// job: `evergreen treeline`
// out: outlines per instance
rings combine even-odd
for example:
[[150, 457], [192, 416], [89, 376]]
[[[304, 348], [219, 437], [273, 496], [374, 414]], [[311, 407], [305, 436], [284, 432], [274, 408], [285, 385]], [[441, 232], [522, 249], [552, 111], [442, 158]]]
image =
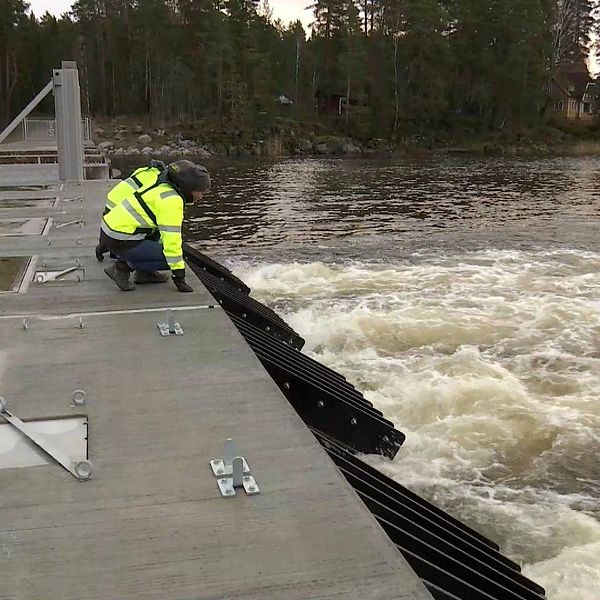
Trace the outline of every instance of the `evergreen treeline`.
[[337, 126], [358, 135], [389, 137], [468, 125], [479, 131], [508, 127], [514, 129], [538, 125], [548, 101], [547, 85], [559, 63], [582, 61], [586, 56], [594, 26], [595, 0], [313, 0], [314, 31], [310, 39], [299, 21], [288, 26], [273, 20], [267, 0], [123, 0], [77, 0], [68, 16], [58, 19], [47, 14], [38, 20], [30, 14], [24, 0], [0, 0], [0, 127], [6, 124], [49, 79], [52, 68], [65, 58], [79, 62], [84, 110], [93, 115], [148, 115], [155, 120], [211, 120], [244, 127], [263, 125], [284, 108], [275, 100], [283, 94], [294, 102], [286, 109], [295, 119], [311, 119], [316, 115], [315, 92], [350, 97], [348, 109], [337, 121]]

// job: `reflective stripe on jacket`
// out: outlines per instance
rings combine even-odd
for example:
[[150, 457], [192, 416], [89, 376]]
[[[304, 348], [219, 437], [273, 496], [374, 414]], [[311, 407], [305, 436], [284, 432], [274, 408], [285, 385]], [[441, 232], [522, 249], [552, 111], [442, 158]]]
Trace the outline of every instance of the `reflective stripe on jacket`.
[[106, 203], [105, 211], [107, 212], [128, 198], [133, 192], [142, 191], [150, 186], [155, 184], [161, 172], [158, 168], [152, 167], [143, 167], [136, 170], [126, 179], [120, 182], [108, 193]]
[[[168, 183], [162, 183], [143, 192], [132, 193], [124, 200], [108, 212], [103, 218], [101, 227], [105, 234], [114, 239], [125, 240], [143, 240], [158, 229], [165, 258], [171, 270], [184, 269], [185, 265], [183, 258], [182, 245], [183, 199]], [[139, 199], [148, 207], [150, 214], [145, 210]]]

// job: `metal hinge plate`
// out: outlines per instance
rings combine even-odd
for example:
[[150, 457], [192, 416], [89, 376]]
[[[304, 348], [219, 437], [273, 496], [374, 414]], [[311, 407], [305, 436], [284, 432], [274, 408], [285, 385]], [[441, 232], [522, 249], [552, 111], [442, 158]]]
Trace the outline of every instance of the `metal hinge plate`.
[[[236, 486], [233, 485], [233, 477], [222, 477], [218, 479], [218, 486], [223, 497], [231, 497], [236, 495]], [[255, 495], [261, 493], [254, 477], [250, 475], [247, 475], [242, 477], [242, 485], [247, 495]]]
[[213, 459], [209, 461], [213, 473], [217, 478], [217, 482], [220, 492], [223, 497], [232, 497], [236, 495], [236, 489], [243, 488], [247, 495], [255, 495], [260, 493], [259, 487], [255, 479], [251, 474], [249, 465], [244, 457], [236, 456], [235, 442], [231, 439], [227, 439], [225, 443], [224, 455], [224, 459]]

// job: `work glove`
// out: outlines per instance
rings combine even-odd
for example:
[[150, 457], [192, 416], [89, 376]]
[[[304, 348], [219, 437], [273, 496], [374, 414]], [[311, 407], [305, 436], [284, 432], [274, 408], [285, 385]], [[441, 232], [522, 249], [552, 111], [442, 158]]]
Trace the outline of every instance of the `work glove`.
[[105, 248], [100, 244], [98, 244], [95, 249], [95, 255], [98, 261], [101, 262], [104, 260], [104, 253], [108, 250]]
[[163, 171], [167, 168], [167, 166], [162, 160], [152, 159], [150, 162], [150, 166], [154, 168], [157, 168]]
[[173, 281], [179, 292], [193, 292], [193, 288], [188, 284], [186, 283], [185, 278], [185, 269], [177, 269], [172, 271], [172, 277]]

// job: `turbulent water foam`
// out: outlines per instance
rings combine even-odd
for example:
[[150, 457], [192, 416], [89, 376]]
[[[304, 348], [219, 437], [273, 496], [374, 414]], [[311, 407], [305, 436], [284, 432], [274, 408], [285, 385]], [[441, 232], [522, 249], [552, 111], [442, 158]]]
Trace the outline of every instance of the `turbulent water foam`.
[[307, 340], [306, 353], [344, 374], [408, 436], [395, 461], [367, 456], [369, 463], [456, 515], [501, 544], [503, 551], [524, 565], [526, 573], [547, 588], [549, 600], [600, 600], [600, 297], [600, 254], [581, 251], [532, 252], [492, 250], [451, 255], [417, 253], [396, 264], [355, 263], [232, 264], [234, 271], [252, 287], [254, 296], [274, 307]]

